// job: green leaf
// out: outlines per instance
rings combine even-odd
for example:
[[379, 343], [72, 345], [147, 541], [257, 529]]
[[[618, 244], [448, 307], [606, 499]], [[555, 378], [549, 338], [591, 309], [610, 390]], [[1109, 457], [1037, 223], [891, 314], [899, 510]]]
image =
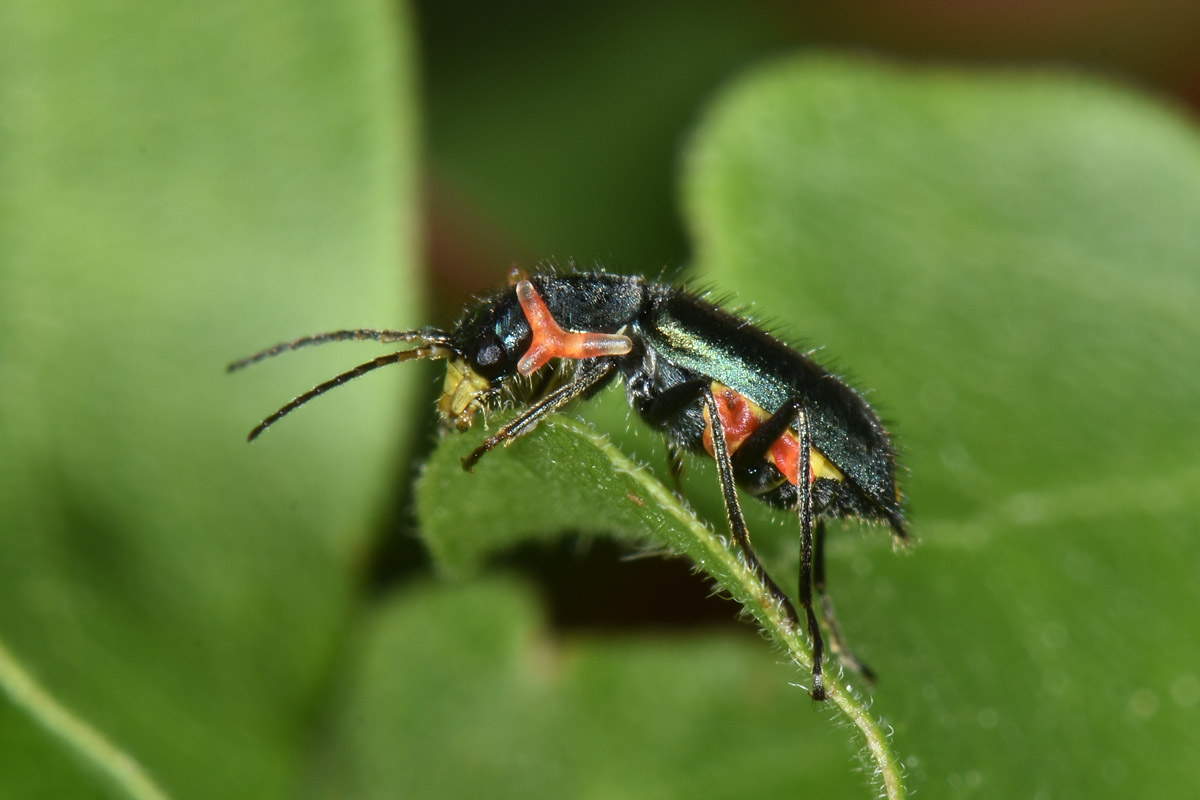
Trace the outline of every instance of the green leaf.
[[[38, 692], [6, 679], [3, 688], [19, 705], [0, 704], [1, 767], [6, 795], [23, 797], [135, 792], [114, 761], [126, 753], [171, 796], [270, 797], [290, 794], [303, 766], [313, 705], [342, 638], [357, 579], [353, 569], [392, 486], [403, 415], [399, 379], [375, 379], [373, 391], [346, 389], [249, 448], [244, 435], [261, 416], [359, 356], [343, 351], [284, 359], [235, 378], [223, 374], [226, 362], [284, 337], [339, 326], [418, 321], [411, 274], [414, 158], [407, 48], [391, 6], [371, 2], [294, 4], [264, 0], [195, 6], [7, 4], [0, 14], [0, 46], [6, 77], [0, 89], [0, 241], [0, 594], [0, 637], [15, 660], [5, 676], [28, 675]], [[94, 730], [118, 756], [97, 755], [69, 731]], [[55, 725], [57, 707], [87, 728]]]
[[917, 548], [903, 561], [844, 539], [832, 546], [831, 585], [850, 636], [882, 676], [874, 708], [892, 722], [914, 786], [939, 796], [1189, 796], [1195, 792], [1200, 625], [1190, 611], [1200, 598], [1192, 573], [1200, 548], [1192, 529], [1200, 487], [1200, 429], [1190, 423], [1199, 373], [1190, 367], [1200, 346], [1200, 225], [1200, 143], [1193, 125], [1137, 96], [1077, 78], [916, 71], [824, 57], [777, 64], [720, 99], [690, 152], [683, 193], [702, 272], [790, 330], [828, 346], [822, 354], [853, 372], [894, 426], [903, 450]]
[[[697, 249], [696, 273], [795, 341], [823, 344], [819, 356], [850, 377], [893, 424], [902, 450], [917, 548], [898, 559], [877, 530], [865, 538], [837, 532], [830, 553], [831, 588], [852, 644], [882, 675], [871, 710], [892, 724], [911, 787], [940, 796], [1103, 796], [1151, 791], [1157, 796], [1189, 796], [1196, 784], [1188, 754], [1197, 749], [1198, 625], [1186, 612], [1199, 598], [1189, 570], [1200, 554], [1189, 524], [1200, 484], [1195, 426], [1186, 423], [1196, 390], [1192, 363], [1198, 342], [1196, 253], [1200, 253], [1200, 140], [1182, 119], [1130, 93], [1079, 78], [1043, 74], [966, 75], [833, 58], [809, 58], [771, 65], [725, 93], [700, 127], [685, 159], [683, 200]], [[640, 508], [622, 474], [603, 477], [578, 449], [587, 437], [572, 425], [553, 424], [480, 463], [473, 475], [457, 474], [456, 462], [481, 436], [450, 437], [432, 461], [419, 496], [427, 535], [445, 567], [453, 572], [529, 536], [579, 529], [663, 544], [670, 536], [651, 522], [661, 510]], [[781, 564], [795, 526], [757, 513], [751, 529]], [[778, 733], [805, 750], [839, 733], [791, 725]], [[816, 780], [804, 789], [858, 797], [851, 781], [827, 788]], [[700, 474], [688, 482], [690, 494], [716, 491]]]

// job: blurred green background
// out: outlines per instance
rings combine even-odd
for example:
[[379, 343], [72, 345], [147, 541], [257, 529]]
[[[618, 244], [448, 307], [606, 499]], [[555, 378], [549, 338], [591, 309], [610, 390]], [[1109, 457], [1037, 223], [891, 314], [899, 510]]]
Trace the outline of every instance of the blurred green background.
[[[280, 339], [341, 326], [451, 324], [468, 295], [541, 258], [694, 279], [830, 361], [895, 423], [918, 547], [897, 557], [880, 531], [838, 526], [830, 552], [831, 587], [851, 641], [882, 675], [871, 710], [890, 725], [912, 790], [926, 797], [1195, 797], [1200, 736], [1196, 428], [1200, 143], [1190, 106], [1200, 101], [1199, 8], [1187, 2], [883, 3], [465, 4], [222, 2], [168, 9], [129, 3], [90, 7], [19, 0], [0, 9], [0, 676], [0, 797], [585, 797], [873, 796], [875, 785], [847, 726], [791, 684], [806, 681], [681, 559], [630, 556], [647, 534], [568, 501], [579, 479], [545, 430], [464, 476], [454, 462], [480, 431], [436, 445], [431, 402], [439, 372], [425, 364], [382, 372], [320, 400], [248, 448], [245, 431], [290, 396], [377, 352], [354, 344], [294, 355], [229, 378], [226, 362]], [[613, 394], [580, 411], [661, 473], [663, 455]], [[795, 571], [795, 521], [748, 504], [756, 539], [777, 575]], [[491, 555], [481, 572], [445, 581], [419, 536]], [[686, 488], [701, 514], [721, 524], [711, 469], [690, 464]]]

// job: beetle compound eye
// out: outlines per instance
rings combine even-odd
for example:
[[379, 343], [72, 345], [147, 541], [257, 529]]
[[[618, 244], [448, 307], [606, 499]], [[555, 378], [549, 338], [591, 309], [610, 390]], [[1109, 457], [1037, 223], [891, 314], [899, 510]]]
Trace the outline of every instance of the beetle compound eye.
[[469, 353], [468, 359], [473, 371], [483, 378], [489, 381], [502, 377], [509, 373], [512, 368], [509, 357], [505, 350], [501, 339], [488, 333], [482, 336]]

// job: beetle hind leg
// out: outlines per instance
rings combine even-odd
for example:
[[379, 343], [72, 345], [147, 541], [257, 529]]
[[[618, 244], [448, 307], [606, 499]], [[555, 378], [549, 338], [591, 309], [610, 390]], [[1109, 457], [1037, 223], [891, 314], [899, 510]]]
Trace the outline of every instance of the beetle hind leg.
[[799, 583], [799, 600], [805, 612], [809, 635], [813, 644], [812, 666], [813, 682], [810, 694], [814, 700], [825, 700], [823, 673], [824, 642], [813, 604], [814, 568], [814, 512], [810, 476], [811, 468], [811, 451], [812, 443], [807, 414], [802, 406], [797, 411], [799, 438], [799, 498], [798, 509], [801, 525], [801, 553]]
[[826, 527], [823, 519], [817, 519], [815, 528], [814, 545], [813, 586], [820, 601], [822, 617], [830, 637], [830, 648], [844, 667], [860, 675], [869, 683], [875, 683], [875, 673], [867, 664], [856, 657], [849, 647], [837, 619], [832, 600], [826, 589], [825, 567], [824, 560]]

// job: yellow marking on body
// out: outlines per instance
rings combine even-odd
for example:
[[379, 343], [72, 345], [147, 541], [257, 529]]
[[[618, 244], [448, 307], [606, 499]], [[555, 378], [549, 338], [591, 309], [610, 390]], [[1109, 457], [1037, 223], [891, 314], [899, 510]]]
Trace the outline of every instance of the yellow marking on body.
[[844, 473], [831, 462], [819, 451], [815, 448], [810, 448], [810, 456], [811, 466], [813, 473], [816, 478], [827, 478], [840, 482], [844, 482], [845, 478]]

